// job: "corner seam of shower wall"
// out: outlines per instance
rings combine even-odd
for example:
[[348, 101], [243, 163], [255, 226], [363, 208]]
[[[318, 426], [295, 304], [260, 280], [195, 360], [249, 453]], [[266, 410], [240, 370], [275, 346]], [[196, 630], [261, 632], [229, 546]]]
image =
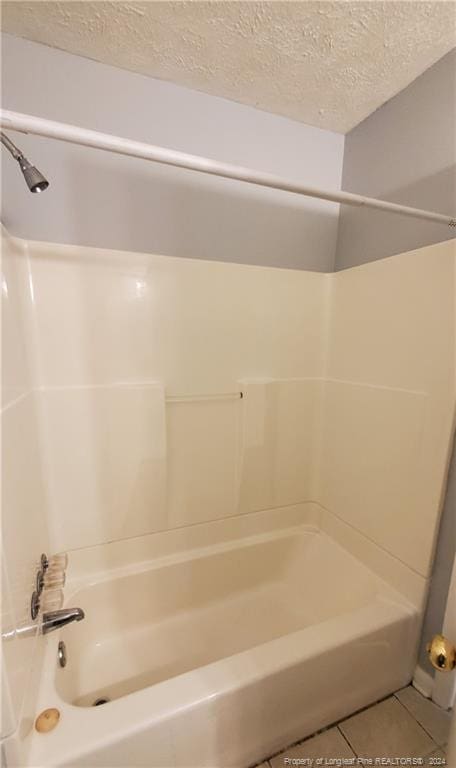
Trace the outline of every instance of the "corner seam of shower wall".
[[325, 274], [326, 287], [325, 294], [325, 305], [322, 351], [322, 367], [320, 380], [321, 384], [320, 400], [319, 427], [316, 431], [315, 446], [315, 452], [313, 474], [313, 498], [317, 500], [318, 505], [322, 507], [321, 492], [321, 480], [322, 458], [324, 428], [326, 387], [329, 375], [329, 368], [332, 350], [332, 337], [334, 310], [334, 297], [335, 281], [338, 277], [334, 272]]
[[[343, 218], [344, 212], [347, 206], [342, 203], [338, 204], [337, 219], [337, 224], [334, 248], [334, 254], [332, 262], [332, 271], [330, 274], [334, 275], [339, 271], [338, 266], [338, 258], [340, 235], [341, 222]], [[344, 187], [344, 181], [346, 169], [347, 155], [346, 153], [347, 149], [347, 137], [349, 133], [348, 131], [347, 133], [343, 134], [342, 161], [340, 164], [340, 175], [338, 185], [338, 189], [345, 192], [347, 191]]]
[[[431, 639], [428, 635], [442, 630], [445, 612], [441, 608], [435, 612], [436, 603], [434, 592], [436, 588], [437, 560], [442, 550], [442, 541], [448, 521], [451, 499], [451, 474], [456, 471], [456, 251], [453, 263], [453, 283], [454, 287], [453, 318], [454, 333], [453, 366], [453, 414], [447, 453], [447, 458], [439, 503], [439, 511], [438, 522], [435, 533], [432, 557], [432, 566], [428, 577], [429, 583], [422, 619], [417, 660], [413, 680], [414, 685], [428, 696], [432, 698], [434, 682], [436, 678], [435, 671], [426, 667], [427, 655], [424, 645]], [[442, 584], [438, 583], [439, 590], [444, 589], [446, 593], [445, 606], [448, 606], [449, 588], [451, 577], [451, 573], [456, 557], [456, 551], [453, 547], [452, 563], [446, 562], [446, 574]], [[440, 581], [441, 571], [438, 575]]]

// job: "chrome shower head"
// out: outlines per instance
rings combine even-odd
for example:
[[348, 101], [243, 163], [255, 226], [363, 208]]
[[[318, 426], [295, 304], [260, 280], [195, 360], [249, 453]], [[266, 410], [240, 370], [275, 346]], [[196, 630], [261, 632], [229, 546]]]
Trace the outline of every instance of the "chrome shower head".
[[37, 168], [31, 164], [23, 154], [3, 132], [0, 132], [0, 139], [3, 144], [18, 162], [28, 187], [32, 193], [37, 193], [46, 190], [50, 184]]
[[46, 190], [49, 185], [49, 183], [37, 168], [31, 164], [23, 155], [18, 161], [26, 182], [31, 192], [34, 193], [40, 192]]

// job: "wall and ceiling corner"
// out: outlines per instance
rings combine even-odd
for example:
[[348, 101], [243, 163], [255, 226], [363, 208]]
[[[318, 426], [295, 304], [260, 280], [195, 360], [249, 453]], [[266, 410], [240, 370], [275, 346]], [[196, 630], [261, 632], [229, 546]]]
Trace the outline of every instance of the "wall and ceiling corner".
[[291, 4], [254, 0], [248, 3], [184, 2], [147, 3], [134, 1], [66, 3], [13, 1], [2, 3], [2, 24], [6, 32], [97, 61], [252, 106], [327, 130], [345, 133], [410, 83], [454, 46], [454, 7], [448, 2], [370, 2], [355, 0], [311, 0]]
[[[3, 158], [3, 184], [9, 188], [3, 199], [3, 223], [13, 235], [29, 239], [169, 255], [305, 269], [325, 272], [333, 270], [337, 235], [338, 205], [198, 174], [78, 147], [34, 136], [20, 136], [21, 149], [32, 158], [52, 183], [46, 193], [32, 203], [12, 161]], [[273, 173], [317, 187], [340, 190], [345, 136], [209, 95], [95, 62], [19, 38], [2, 34], [3, 85], [2, 107], [77, 125]]]
[[[405, 205], [413, 205], [453, 215], [456, 208], [456, 48], [418, 78], [409, 86], [371, 115], [346, 135], [342, 187], [345, 191], [374, 196]], [[379, 212], [342, 206], [340, 214], [335, 269], [343, 269], [455, 237], [454, 230], [429, 223], [388, 216]]]

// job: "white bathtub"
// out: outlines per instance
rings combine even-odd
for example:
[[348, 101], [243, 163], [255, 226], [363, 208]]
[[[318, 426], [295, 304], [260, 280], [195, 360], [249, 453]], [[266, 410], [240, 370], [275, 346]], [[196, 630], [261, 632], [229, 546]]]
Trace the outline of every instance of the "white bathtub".
[[[56, 670], [43, 680], [39, 707], [57, 707], [62, 714], [57, 728], [47, 735], [34, 734], [31, 752], [32, 765], [122, 766], [175, 767], [231, 766], [246, 768], [295, 741], [408, 683], [412, 675], [419, 622], [416, 608], [327, 535], [302, 525], [157, 558], [98, 578], [68, 597], [67, 603], [84, 608], [86, 619], [49, 636], [46, 666]], [[57, 643], [61, 638], [67, 643], [68, 663], [63, 670], [56, 665]], [[91, 706], [99, 698], [110, 698], [109, 704]]]

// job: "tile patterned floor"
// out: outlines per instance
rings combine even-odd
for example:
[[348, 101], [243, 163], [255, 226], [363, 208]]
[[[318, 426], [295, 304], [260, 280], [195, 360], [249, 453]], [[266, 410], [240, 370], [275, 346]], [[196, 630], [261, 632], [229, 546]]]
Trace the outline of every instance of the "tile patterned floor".
[[[442, 710], [423, 696], [410, 685], [394, 695], [371, 706], [355, 714], [333, 726], [287, 749], [263, 762], [258, 768], [281, 768], [285, 766], [342, 765], [350, 765], [349, 758], [422, 758], [422, 765], [445, 765], [445, 747], [447, 743], [451, 713]], [[323, 758], [322, 763], [314, 763], [319, 758]], [[332, 761], [339, 759], [341, 763]]]

